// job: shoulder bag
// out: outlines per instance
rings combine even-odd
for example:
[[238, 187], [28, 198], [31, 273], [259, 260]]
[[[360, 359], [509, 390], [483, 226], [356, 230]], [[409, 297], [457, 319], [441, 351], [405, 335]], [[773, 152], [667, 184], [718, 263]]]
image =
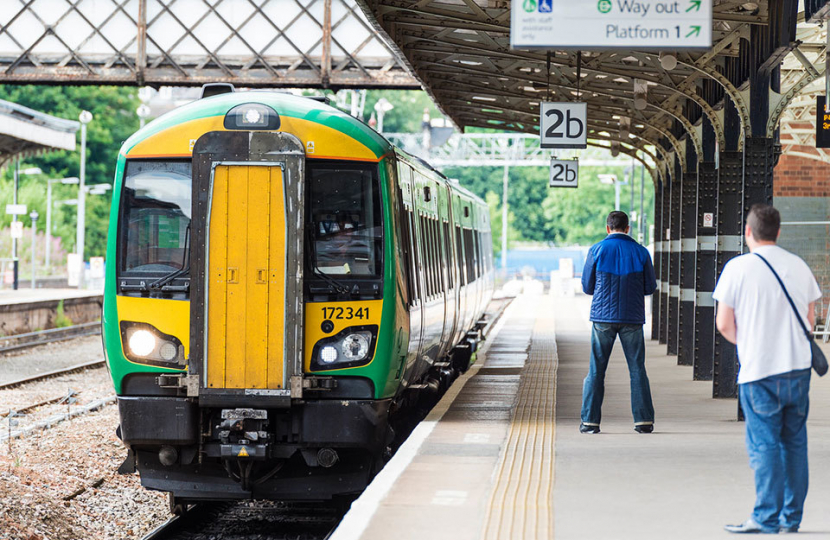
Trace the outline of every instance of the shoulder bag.
[[755, 253], [770, 269], [773, 273], [778, 281], [795, 314], [804, 333], [811, 345], [812, 363], [813, 368], [819, 376], [824, 376], [828, 371], [828, 362], [823, 352], [815, 341], [814, 336], [807, 328], [799, 313], [782, 280], [769, 262], [764, 257], [757, 253]]

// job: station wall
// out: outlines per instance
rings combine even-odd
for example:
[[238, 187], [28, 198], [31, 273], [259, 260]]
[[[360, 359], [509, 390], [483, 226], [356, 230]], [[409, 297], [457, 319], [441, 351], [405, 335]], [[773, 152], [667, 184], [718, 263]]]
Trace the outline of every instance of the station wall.
[[[830, 305], [830, 164], [800, 156], [782, 155], [774, 172], [774, 204], [781, 211], [783, 224], [779, 244], [786, 249], [799, 255], [809, 264], [822, 288], [824, 295], [816, 314], [822, 322], [827, 316]], [[820, 224], [808, 224], [804, 222], [824, 222]]]

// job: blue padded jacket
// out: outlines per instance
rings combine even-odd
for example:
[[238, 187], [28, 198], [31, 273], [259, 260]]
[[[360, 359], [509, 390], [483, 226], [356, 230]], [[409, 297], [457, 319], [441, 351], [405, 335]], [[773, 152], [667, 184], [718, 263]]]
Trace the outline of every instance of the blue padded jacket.
[[589, 250], [582, 276], [582, 286], [585, 293], [593, 296], [590, 318], [592, 322], [631, 324], [645, 324], [645, 307], [644, 296], [651, 295], [656, 289], [655, 273], [649, 252], [629, 235], [622, 233], [612, 233]]

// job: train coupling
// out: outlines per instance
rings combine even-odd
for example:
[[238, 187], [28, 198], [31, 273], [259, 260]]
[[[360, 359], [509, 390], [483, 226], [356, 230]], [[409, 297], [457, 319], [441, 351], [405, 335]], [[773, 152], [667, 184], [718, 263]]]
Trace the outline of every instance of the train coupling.
[[245, 408], [221, 410], [221, 422], [216, 426], [219, 442], [219, 457], [227, 459], [264, 460], [268, 458], [268, 448], [271, 437], [267, 431], [268, 421], [266, 410]]

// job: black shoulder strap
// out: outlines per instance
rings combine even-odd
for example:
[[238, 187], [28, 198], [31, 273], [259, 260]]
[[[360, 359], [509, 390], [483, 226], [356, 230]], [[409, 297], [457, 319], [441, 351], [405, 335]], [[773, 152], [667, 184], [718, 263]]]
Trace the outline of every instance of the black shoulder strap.
[[770, 269], [779, 283], [795, 314], [798, 321], [809, 342], [813, 340], [813, 336], [808, 330], [801, 317], [794, 302], [788, 292], [788, 291], [780, 277], [772, 266], [764, 257], [757, 253], [755, 253]]

